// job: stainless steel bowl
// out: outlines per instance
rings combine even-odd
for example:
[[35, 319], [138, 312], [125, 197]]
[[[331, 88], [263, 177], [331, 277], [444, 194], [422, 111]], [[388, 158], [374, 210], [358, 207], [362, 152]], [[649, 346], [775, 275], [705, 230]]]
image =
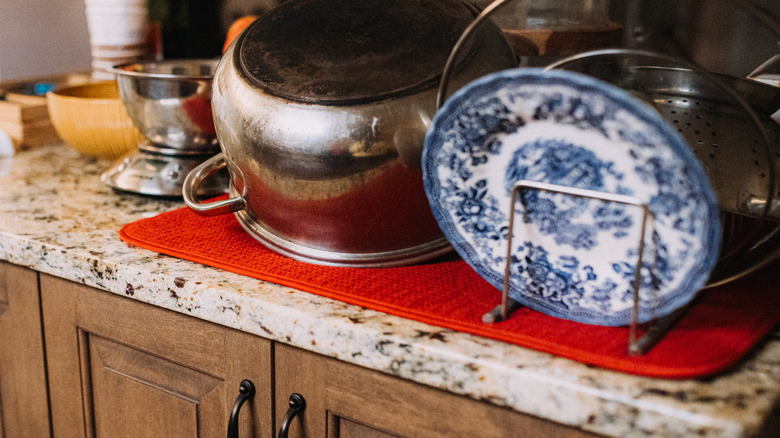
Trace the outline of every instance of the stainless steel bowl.
[[175, 153], [204, 153], [219, 150], [212, 114], [211, 101], [212, 83], [218, 60], [166, 60], [168, 61], [124, 64], [113, 67], [112, 72], [116, 74], [122, 100], [130, 117], [138, 129], [154, 146], [173, 149]]
[[[134, 151], [119, 159], [101, 175], [101, 180], [114, 189], [153, 196], [181, 196], [184, 178], [194, 168], [219, 151], [219, 147], [213, 120], [211, 98], [213, 77], [219, 60], [168, 60], [159, 62], [135, 63], [118, 65], [111, 70], [116, 74], [122, 101], [132, 121], [145, 138]], [[227, 174], [221, 174], [199, 189], [199, 193], [205, 197], [227, 192]]]

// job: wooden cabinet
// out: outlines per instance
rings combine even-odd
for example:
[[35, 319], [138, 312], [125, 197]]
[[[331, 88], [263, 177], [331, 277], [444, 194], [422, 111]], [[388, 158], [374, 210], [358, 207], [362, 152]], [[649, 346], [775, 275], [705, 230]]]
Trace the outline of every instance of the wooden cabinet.
[[49, 420], [44, 351], [41, 329], [40, 304], [38, 285], [38, 274], [34, 271], [0, 261], [0, 438], [36, 438], [49, 436]]
[[289, 423], [289, 437], [324, 438], [451, 437], [455, 436], [494, 437], [584, 437], [593, 435], [487, 403], [477, 401], [241, 332], [151, 305], [16, 266], [0, 262], [0, 438], [53, 437], [223, 437], [243, 378], [253, 381], [257, 394], [240, 409], [239, 437], [275, 437], [287, 413], [290, 395], [296, 392], [305, 398], [306, 409]]
[[291, 422], [289, 437], [326, 438], [444, 437], [591, 437], [596, 436], [584, 432], [486, 403], [470, 399], [285, 345], [275, 344], [276, 423], [280, 425], [287, 411], [289, 396], [294, 393], [302, 395], [306, 404], [305, 410]]
[[241, 379], [249, 379], [255, 384], [256, 393], [251, 402], [243, 405], [239, 416], [241, 437], [268, 437], [274, 434], [272, 418], [272, 345], [268, 340], [67, 281], [42, 274], [40, 284], [47, 356], [53, 436], [142, 437], [212, 437], [225, 436], [230, 413], [237, 396]]

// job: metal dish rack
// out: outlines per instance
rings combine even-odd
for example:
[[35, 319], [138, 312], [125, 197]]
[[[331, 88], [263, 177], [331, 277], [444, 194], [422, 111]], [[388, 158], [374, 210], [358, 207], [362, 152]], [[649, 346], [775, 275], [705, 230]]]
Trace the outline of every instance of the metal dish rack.
[[[754, 208], [753, 217], [747, 217], [734, 212], [722, 212], [723, 242], [719, 259], [707, 285], [698, 292], [725, 284], [746, 276], [780, 259], [780, 221], [771, 220], [773, 209], [777, 209], [775, 180], [780, 158], [780, 149], [773, 153], [769, 131], [777, 137], [780, 129], [771, 130], [766, 128], [754, 110], [736, 90], [711, 73], [701, 70], [698, 66], [683, 60], [652, 52], [624, 49], [610, 49], [581, 53], [553, 63], [546, 69], [565, 69], [567, 65], [586, 60], [607, 57], [621, 57], [655, 60], [648, 67], [659, 63], [694, 72], [726, 94], [745, 112], [745, 123], [753, 125], [756, 129], [756, 138], [754, 142], [768, 164], [763, 179], [766, 183], [766, 198]], [[501, 304], [483, 316], [483, 322], [488, 323], [500, 322], [510, 317], [522, 305], [509, 297], [510, 264], [512, 253], [512, 237], [517, 193], [524, 188], [551, 191], [573, 196], [584, 197], [639, 207], [644, 211], [641, 234], [638, 243], [639, 257], [632, 284], [634, 301], [629, 328], [627, 353], [634, 356], [646, 354], [665, 336], [696, 300], [664, 316], [644, 324], [638, 323], [639, 305], [638, 293], [641, 282], [642, 255], [645, 244], [643, 237], [647, 220], [653, 213], [648, 205], [629, 197], [531, 181], [518, 181], [513, 187], [509, 209], [509, 231], [507, 247], [507, 257]], [[498, 9], [510, 0], [495, 0], [483, 10], [466, 30], [455, 45], [443, 71], [437, 97], [437, 109], [443, 105], [447, 91], [448, 81], [460, 52], [474, 31]], [[639, 337], [640, 329], [644, 329], [644, 334]]]

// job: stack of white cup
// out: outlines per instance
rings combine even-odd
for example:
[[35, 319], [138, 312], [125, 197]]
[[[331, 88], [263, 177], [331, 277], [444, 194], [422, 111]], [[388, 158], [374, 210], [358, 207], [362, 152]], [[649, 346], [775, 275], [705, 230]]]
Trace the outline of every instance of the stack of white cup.
[[85, 0], [87, 23], [89, 32], [92, 58], [92, 77], [98, 79], [114, 79], [114, 74], [109, 71], [115, 65], [133, 62], [150, 56], [149, 41], [148, 0]]

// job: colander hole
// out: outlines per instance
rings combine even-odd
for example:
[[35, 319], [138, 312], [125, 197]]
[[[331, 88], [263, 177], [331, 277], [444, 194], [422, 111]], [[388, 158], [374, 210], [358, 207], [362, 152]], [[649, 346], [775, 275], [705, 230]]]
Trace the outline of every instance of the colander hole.
[[757, 151], [754, 147], [752, 150], [753, 153], [757, 153]]
[[760, 166], [760, 162], [757, 160], [755, 160], [754, 163], [756, 166]]
[[678, 132], [683, 133], [683, 130], [682, 129], [678, 129]]
[[709, 157], [713, 159], [715, 158], [715, 154], [713, 153], [711, 153], [710, 152]]
[[686, 122], [686, 126], [692, 126], [692, 123], [690, 122]]
[[695, 130], [695, 134], [699, 135], [700, 133], [700, 131], [699, 130]]
[[683, 114], [687, 116], [687, 115], [691, 114], [687, 111], [686, 110]]
[[712, 144], [713, 148], [717, 148], [720, 146], [716, 143], [714, 143]]
[[679, 120], [675, 119], [674, 121], [673, 119], [673, 123], [679, 123]]
[[687, 103], [689, 101], [686, 99], [682, 99], [682, 103], [683, 102]]
[[696, 119], [700, 119], [698, 120], [702, 119], [701, 115], [697, 115], [696, 118]]
[[667, 103], [671, 104], [674, 102], [671, 100], [667, 100]]
[[701, 102], [697, 101], [693, 102], [696, 104], [694, 105], [701, 105]]
[[760, 175], [761, 178], [765, 178], [766, 176], [764, 172], [763, 171]]
[[678, 112], [675, 110], [671, 110], [670, 112], [671, 114], [675, 114]]
[[699, 140], [698, 139], [697, 144], [703, 144], [703, 141]]
[[712, 137], [716, 137], [717, 135], [718, 134], [714, 131], [712, 131], [711, 134]]
[[711, 127], [711, 123], [710, 122], [706, 122], [705, 125], [709, 127], [710, 125]]

